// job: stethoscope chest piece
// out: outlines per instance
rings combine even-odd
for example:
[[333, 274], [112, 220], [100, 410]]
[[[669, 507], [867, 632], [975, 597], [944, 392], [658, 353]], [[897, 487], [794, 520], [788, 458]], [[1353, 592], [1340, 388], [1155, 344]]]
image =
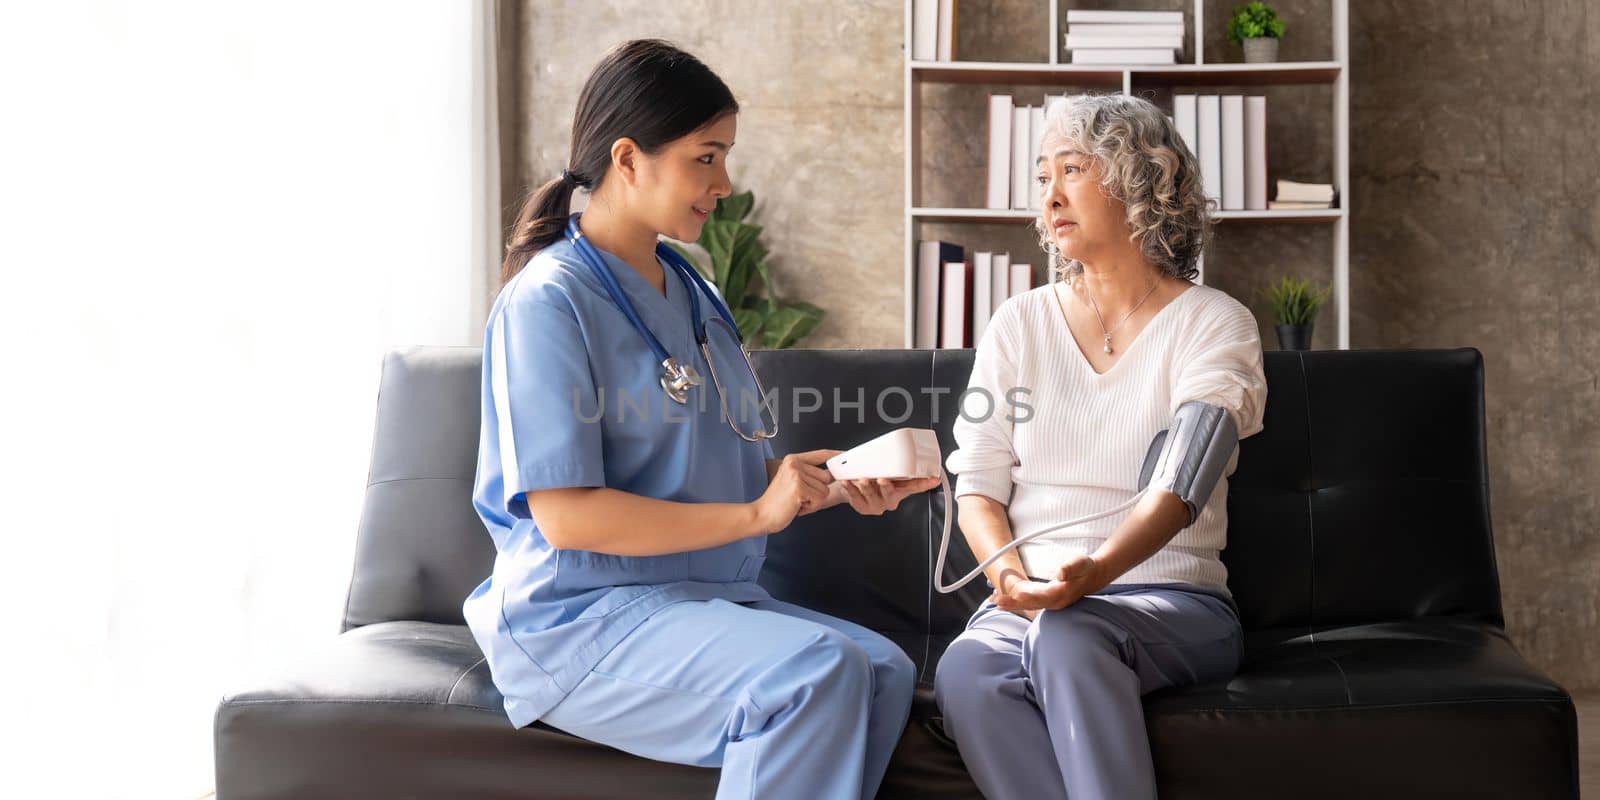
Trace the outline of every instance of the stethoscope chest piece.
[[674, 357], [670, 357], [662, 362], [663, 374], [659, 380], [664, 392], [679, 405], [687, 403], [689, 389], [702, 385], [702, 378], [692, 365], [680, 362]]
[[[744, 347], [731, 311], [693, 267], [673, 250], [659, 242], [655, 253], [677, 276], [689, 296], [691, 325], [721, 402], [723, 414], [729, 425], [740, 438], [752, 443], [776, 437], [778, 422]], [[665, 394], [678, 404], [687, 404], [690, 389], [703, 386], [703, 379], [695, 367], [670, 355], [642, 320], [605, 264], [600, 254], [584, 236], [576, 214], [568, 218], [566, 233], [584, 262], [604, 287], [614, 303], [649, 346], [655, 358], [660, 360], [663, 371], [659, 382]], [[711, 352], [708, 336], [708, 323], [719, 329], [726, 327], [726, 338], [741, 358], [761, 400], [765, 416], [772, 420], [772, 427], [749, 434], [739, 428], [729, 407], [729, 402]], [[712, 320], [702, 320], [697, 289], [716, 312]]]

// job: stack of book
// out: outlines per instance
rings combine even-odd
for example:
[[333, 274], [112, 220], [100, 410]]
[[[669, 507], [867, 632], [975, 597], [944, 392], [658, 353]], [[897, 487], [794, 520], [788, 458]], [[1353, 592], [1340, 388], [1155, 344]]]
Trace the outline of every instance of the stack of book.
[[1210, 95], [1175, 94], [1173, 121], [1184, 141], [1199, 160], [1206, 195], [1219, 201], [1221, 210], [1265, 210], [1269, 208], [1267, 196], [1266, 97], [1262, 96]]
[[954, 61], [955, 0], [914, 0], [912, 8], [912, 59], [916, 61]]
[[1268, 205], [1272, 209], [1328, 209], [1334, 207], [1335, 191], [1331, 184], [1319, 184], [1303, 183], [1280, 179], [1277, 183], [1277, 197]]
[[[1033, 180], [1044, 123], [1045, 106], [1014, 106], [1013, 95], [995, 94], [989, 97], [989, 148], [988, 152], [986, 208], [1000, 210], [1038, 210], [1040, 206], [1037, 187]], [[1045, 96], [1045, 105], [1062, 97]]]
[[916, 281], [915, 347], [951, 349], [974, 347], [983, 336], [994, 313], [1005, 300], [1033, 288], [1032, 266], [1025, 263], [1012, 263], [1008, 253], [976, 252], [970, 262], [965, 259], [965, 249], [959, 245], [937, 240], [919, 241]]
[[1142, 64], [1163, 65], [1176, 63], [1178, 53], [1183, 49], [1185, 25], [1183, 12], [1067, 10], [1068, 31], [1065, 35], [1065, 47], [1073, 64]]

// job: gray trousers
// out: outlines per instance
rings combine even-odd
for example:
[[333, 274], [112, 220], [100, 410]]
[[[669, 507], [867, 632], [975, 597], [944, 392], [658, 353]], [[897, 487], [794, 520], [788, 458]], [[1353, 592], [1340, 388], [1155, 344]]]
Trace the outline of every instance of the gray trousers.
[[1235, 604], [1223, 593], [1187, 584], [1119, 584], [1085, 597], [1062, 610], [1042, 612], [1035, 622], [985, 603], [938, 663], [934, 687], [946, 730], [953, 738], [980, 791], [990, 800], [1139, 800], [1156, 797], [1154, 770], [1144, 723], [1141, 696], [1157, 689], [1227, 678], [1237, 670], [1244, 641]]

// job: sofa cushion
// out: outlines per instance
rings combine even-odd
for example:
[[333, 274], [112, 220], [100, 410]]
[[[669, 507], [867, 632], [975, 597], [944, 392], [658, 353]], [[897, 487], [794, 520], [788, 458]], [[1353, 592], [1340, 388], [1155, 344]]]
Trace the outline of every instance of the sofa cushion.
[[1497, 625], [1469, 617], [1434, 617], [1315, 630], [1283, 629], [1248, 632], [1244, 664], [1228, 681], [1152, 693], [1145, 698], [1147, 722], [1163, 798], [1278, 796], [1315, 797], [1391, 797], [1423, 784], [1429, 797], [1577, 797], [1576, 714], [1566, 692], [1526, 662]]
[[518, 731], [510, 726], [479, 650], [465, 626], [417, 622], [389, 622], [365, 626], [341, 635], [292, 670], [254, 688], [224, 698], [215, 719], [217, 796], [231, 800], [266, 798], [527, 798], [548, 797], [605, 799], [636, 796], [647, 786], [651, 796], [709, 798], [715, 793], [718, 770], [648, 761], [538, 725]]

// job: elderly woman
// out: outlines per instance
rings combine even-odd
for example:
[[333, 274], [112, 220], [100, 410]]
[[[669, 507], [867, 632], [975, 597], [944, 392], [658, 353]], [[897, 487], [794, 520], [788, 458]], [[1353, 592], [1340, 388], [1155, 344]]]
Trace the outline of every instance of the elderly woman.
[[1257, 323], [1248, 309], [1222, 291], [1192, 283], [1210, 219], [1197, 161], [1163, 113], [1146, 100], [1117, 95], [1070, 97], [1049, 107], [1037, 168], [1041, 240], [1059, 280], [1010, 300], [998, 311], [976, 354], [970, 385], [994, 398], [1023, 397], [1018, 408], [956, 421], [950, 468], [956, 474], [960, 529], [980, 562], [1012, 540], [1132, 500], [1152, 441], [1184, 412], [1212, 410], [1216, 423], [1208, 444], [1174, 432], [1169, 440], [1188, 439], [1183, 459], [1211, 459], [1213, 488], [1189, 486], [1187, 499], [1167, 480], [1119, 514], [1049, 532], [1008, 553], [984, 571], [994, 590], [938, 664], [935, 690], [946, 724], [979, 788], [987, 798], [1154, 798], [1155, 780], [1140, 696], [1163, 687], [1224, 679], [1238, 669], [1243, 633], [1219, 554], [1226, 544], [1226, 478], [1236, 467], [1237, 440], [1260, 431], [1266, 391]]

